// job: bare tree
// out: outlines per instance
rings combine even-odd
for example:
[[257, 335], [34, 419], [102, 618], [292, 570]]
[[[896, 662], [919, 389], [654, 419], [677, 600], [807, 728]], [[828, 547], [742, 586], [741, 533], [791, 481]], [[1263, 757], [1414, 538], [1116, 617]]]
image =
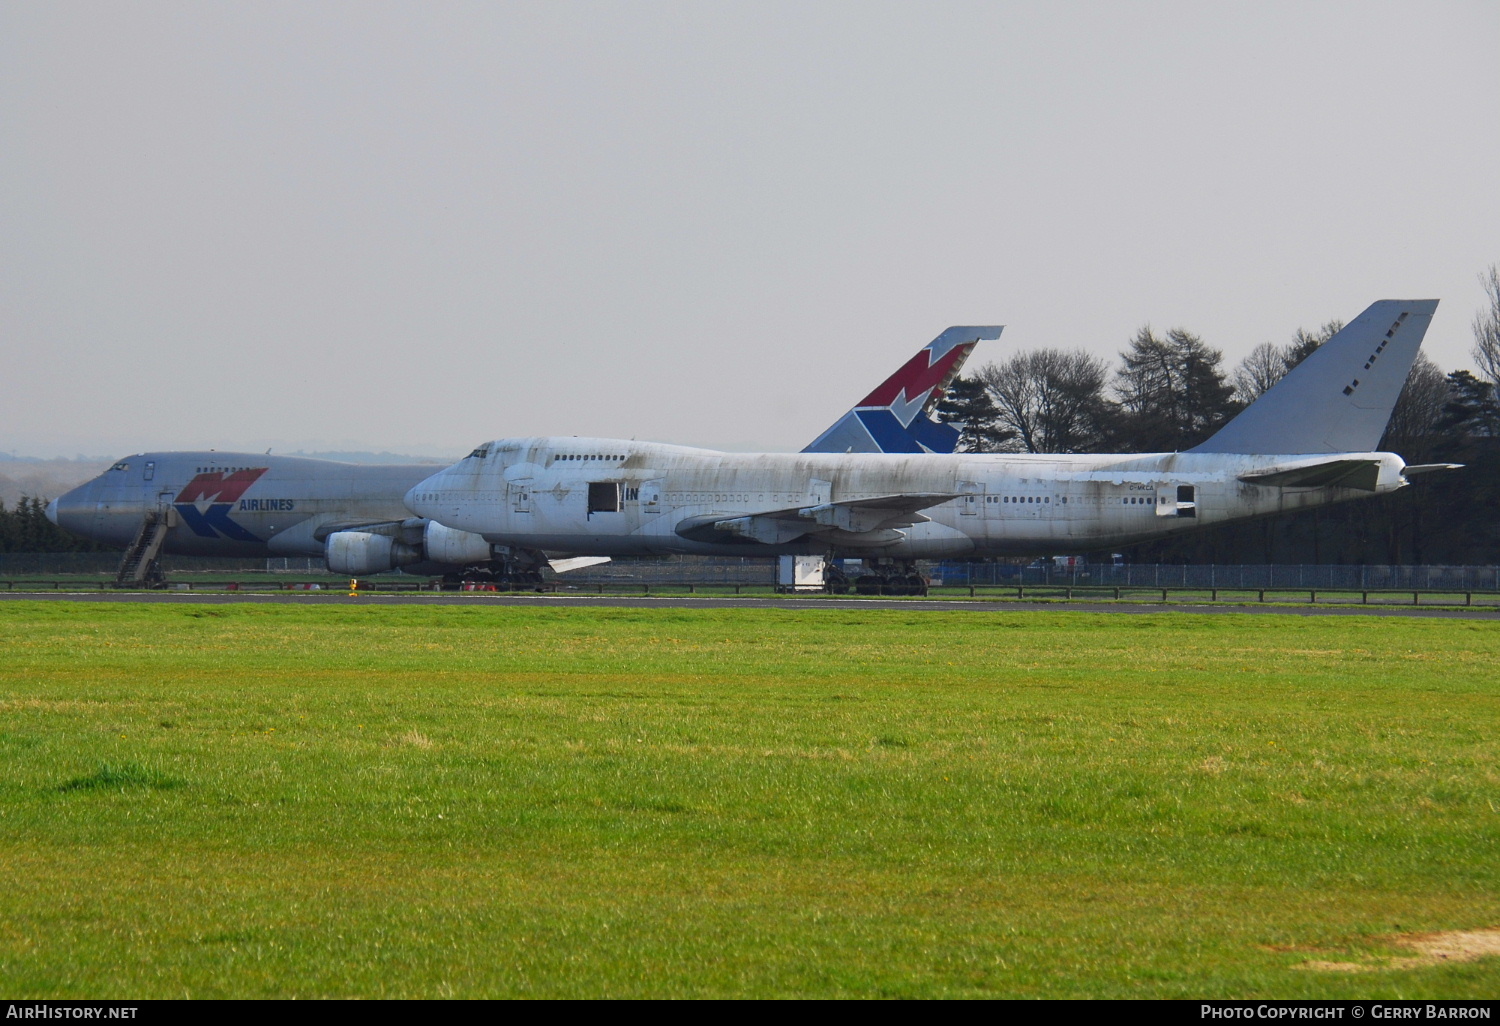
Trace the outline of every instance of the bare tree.
[[999, 411], [997, 422], [1014, 433], [1013, 450], [1040, 453], [1086, 452], [1101, 443], [1109, 407], [1103, 393], [1109, 371], [1106, 363], [1082, 350], [1067, 351], [1046, 349], [1019, 354], [999, 364], [986, 364], [976, 375], [985, 385]]
[[1332, 320], [1312, 332], [1299, 328], [1291, 342], [1280, 348], [1269, 342], [1261, 343], [1237, 366], [1230, 379], [1235, 391], [1235, 399], [1244, 405], [1254, 401], [1341, 329], [1345, 325], [1339, 320]]
[[1475, 341], [1471, 354], [1484, 377], [1492, 384], [1500, 387], [1500, 266], [1492, 264], [1480, 278], [1486, 294], [1487, 307], [1476, 314], [1473, 326]]
[[1299, 328], [1295, 334], [1293, 340], [1282, 350], [1288, 371], [1299, 364], [1341, 330], [1345, 326], [1343, 320], [1335, 319], [1329, 321], [1313, 332]]
[[1283, 350], [1269, 342], [1263, 342], [1254, 348], [1236, 368], [1230, 379], [1234, 387], [1236, 400], [1248, 405], [1268, 390], [1285, 375], [1287, 368]]
[[1407, 457], [1409, 461], [1425, 458], [1437, 438], [1449, 398], [1448, 378], [1425, 353], [1418, 352], [1394, 407], [1385, 433], [1381, 441], [1381, 451], [1392, 451]]

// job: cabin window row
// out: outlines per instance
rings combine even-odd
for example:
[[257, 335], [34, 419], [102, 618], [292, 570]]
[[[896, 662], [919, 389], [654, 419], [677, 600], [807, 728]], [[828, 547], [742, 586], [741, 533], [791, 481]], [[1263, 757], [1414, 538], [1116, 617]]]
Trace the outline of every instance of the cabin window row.
[[[990, 496], [985, 500], [992, 503], [1016, 503], [1039, 504], [1050, 504], [1050, 496]], [[1067, 498], [1062, 496], [1059, 503], [1067, 503]]]
[[620, 455], [582, 454], [565, 454], [554, 457], [559, 461], [612, 461], [617, 462], [625, 460], [626, 456]]

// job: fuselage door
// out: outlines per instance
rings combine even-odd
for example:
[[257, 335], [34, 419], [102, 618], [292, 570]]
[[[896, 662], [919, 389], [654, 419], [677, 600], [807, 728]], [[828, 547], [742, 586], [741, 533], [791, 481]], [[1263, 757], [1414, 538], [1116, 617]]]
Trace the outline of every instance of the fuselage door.
[[512, 507], [515, 513], [529, 514], [531, 510], [531, 497], [532, 483], [528, 481], [510, 482], [507, 486], [511, 496]]
[[661, 512], [663, 506], [662, 497], [662, 480], [654, 480], [645, 482], [639, 488], [639, 509], [644, 514], [653, 514]]
[[974, 516], [978, 514], [984, 503], [984, 487], [981, 483], [973, 481], [960, 481], [957, 486], [962, 494], [959, 504], [961, 515]]
[[1179, 485], [1174, 483], [1158, 485], [1157, 492], [1156, 515], [1160, 517], [1177, 517], [1192, 518], [1196, 517], [1196, 502], [1195, 487], [1191, 485]]

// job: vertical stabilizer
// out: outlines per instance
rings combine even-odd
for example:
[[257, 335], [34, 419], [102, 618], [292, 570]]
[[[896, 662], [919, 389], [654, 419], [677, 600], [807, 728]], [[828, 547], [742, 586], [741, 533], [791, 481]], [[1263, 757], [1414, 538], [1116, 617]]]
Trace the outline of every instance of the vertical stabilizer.
[[1326, 342], [1208, 440], [1188, 451], [1207, 453], [1264, 454], [1292, 454], [1372, 452], [1379, 443], [1439, 301], [1435, 300], [1383, 300], [1376, 302]]
[[957, 426], [936, 422], [929, 414], [979, 341], [999, 338], [1003, 326], [953, 326], [944, 331], [802, 451], [814, 453], [953, 453], [961, 434]]

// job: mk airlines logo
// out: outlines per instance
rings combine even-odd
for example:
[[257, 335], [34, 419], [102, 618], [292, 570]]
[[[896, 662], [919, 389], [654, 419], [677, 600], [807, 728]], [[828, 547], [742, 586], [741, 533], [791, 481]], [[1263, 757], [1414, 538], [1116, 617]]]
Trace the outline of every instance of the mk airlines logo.
[[909, 426], [918, 414], [931, 402], [941, 398], [946, 387], [956, 375], [976, 343], [968, 342], [942, 347], [936, 342], [919, 352], [901, 368], [858, 404], [856, 408], [890, 408], [902, 426]]
[[270, 468], [249, 468], [235, 471], [226, 476], [223, 472], [200, 473], [177, 495], [174, 505], [183, 521], [197, 535], [209, 538], [225, 537], [236, 541], [257, 542], [261, 540], [229, 517], [229, 511], [249, 487], [255, 483]]

